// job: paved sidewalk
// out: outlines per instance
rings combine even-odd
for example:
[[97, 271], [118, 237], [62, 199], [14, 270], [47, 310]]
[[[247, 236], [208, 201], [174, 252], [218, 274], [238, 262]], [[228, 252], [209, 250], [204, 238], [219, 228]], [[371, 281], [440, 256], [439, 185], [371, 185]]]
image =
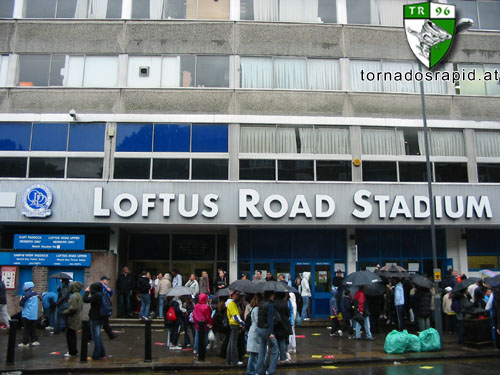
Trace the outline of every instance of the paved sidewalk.
[[[64, 358], [67, 348], [64, 334], [52, 336], [47, 332], [39, 331], [41, 345], [37, 347], [21, 348], [16, 347], [15, 366], [5, 366], [8, 336], [7, 332], [0, 332], [0, 372], [19, 370], [25, 373], [61, 373], [78, 372], [85, 373], [154, 371], [169, 370], [218, 369], [227, 368], [224, 359], [217, 356], [217, 352], [210, 349], [207, 353], [207, 362], [202, 365], [195, 364], [196, 357], [190, 349], [179, 351], [171, 351], [165, 346], [166, 330], [155, 328], [152, 333], [152, 352], [153, 362], [144, 363], [144, 328], [126, 328], [118, 329], [120, 336], [111, 342], [103, 332], [104, 342], [108, 357], [99, 361], [90, 360], [82, 365], [77, 358]], [[500, 351], [492, 346], [480, 349], [458, 346], [456, 335], [443, 335], [443, 351], [428, 353], [408, 353], [401, 355], [387, 355], [384, 351], [385, 332], [375, 336], [374, 341], [348, 339], [347, 337], [329, 337], [329, 330], [324, 327], [297, 327], [297, 354], [292, 354], [292, 362], [278, 366], [313, 366], [347, 364], [416, 361], [459, 358], [461, 359], [500, 355]], [[92, 343], [89, 343], [89, 355], [92, 350]], [[19, 331], [16, 339], [21, 340], [21, 335]], [[241, 365], [241, 371], [245, 372], [245, 367]]]

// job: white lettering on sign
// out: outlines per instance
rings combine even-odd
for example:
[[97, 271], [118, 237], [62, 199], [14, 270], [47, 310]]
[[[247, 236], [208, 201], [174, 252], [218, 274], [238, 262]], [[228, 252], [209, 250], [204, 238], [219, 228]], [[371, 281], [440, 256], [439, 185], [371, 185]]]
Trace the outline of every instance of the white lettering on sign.
[[358, 190], [354, 195], [354, 203], [362, 209], [361, 211], [357, 208], [353, 210], [352, 215], [360, 219], [365, 219], [371, 216], [373, 210], [371, 204], [366, 200], [373, 194], [367, 190]]
[[[334, 214], [335, 210], [335, 202], [333, 198], [327, 195], [316, 195], [315, 197], [316, 209], [316, 218], [325, 219], [330, 217]], [[326, 210], [322, 210], [324, 206], [327, 206]]]

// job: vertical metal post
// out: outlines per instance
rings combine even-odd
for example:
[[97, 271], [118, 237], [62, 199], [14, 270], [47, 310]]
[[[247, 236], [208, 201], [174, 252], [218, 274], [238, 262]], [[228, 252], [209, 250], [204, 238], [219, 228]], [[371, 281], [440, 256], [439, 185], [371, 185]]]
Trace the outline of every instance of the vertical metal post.
[[87, 363], [88, 351], [88, 347], [89, 335], [88, 335], [90, 328], [90, 323], [88, 320], [84, 320], [83, 322], [82, 320], [82, 338], [81, 342], [80, 359], [80, 363]]
[[[429, 201], [430, 219], [431, 242], [433, 261], [433, 269], [438, 269], [435, 228], [435, 219], [434, 200], [432, 188], [432, 175], [430, 159], [430, 153], [428, 129], [427, 124], [425, 100], [424, 84], [422, 79], [420, 82], [421, 99], [424, 136], [424, 142], [426, 161], [427, 180]], [[434, 285], [436, 293], [434, 297], [434, 321], [436, 329], [442, 337], [442, 320], [441, 295], [437, 292], [438, 288], [438, 282], [435, 280]], [[419, 64], [419, 70], [422, 74], [422, 64]]]
[[9, 332], [8, 345], [7, 350], [6, 365], [14, 365], [15, 361], [16, 336], [17, 326], [19, 322], [17, 319], [14, 319], [9, 321]]
[[152, 360], [152, 329], [151, 324], [152, 326], [152, 321], [148, 319], [148, 320], [145, 321], [145, 356], [144, 361], [147, 362], [151, 362]]

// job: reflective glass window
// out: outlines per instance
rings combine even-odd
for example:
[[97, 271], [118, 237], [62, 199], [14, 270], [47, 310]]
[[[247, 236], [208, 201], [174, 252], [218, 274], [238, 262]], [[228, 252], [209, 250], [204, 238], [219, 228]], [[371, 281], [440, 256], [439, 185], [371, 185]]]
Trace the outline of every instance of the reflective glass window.
[[118, 124], [116, 144], [116, 152], [152, 152], [152, 134], [153, 128], [152, 124]]
[[122, 0], [107, 0], [106, 18], [111, 19], [117, 18], [121, 18], [122, 6]]
[[366, 161], [362, 163], [362, 169], [363, 181], [397, 181], [397, 173], [396, 162], [382, 162], [370, 161]]
[[116, 158], [114, 161], [114, 179], [150, 179], [150, 167], [151, 159], [121, 158]]
[[51, 61], [49, 77], [49, 86], [63, 86], [64, 75], [64, 71], [66, 60], [66, 55], [51, 55]]
[[176, 180], [181, 179], [185, 180], [189, 179], [189, 159], [153, 159], [153, 179], [174, 179]]
[[0, 1], [0, 18], [12, 18], [13, 16], [14, 0], [2, 0], [4, 1]]
[[66, 151], [67, 149], [68, 123], [55, 124], [45, 123], [34, 123], [33, 128], [31, 151]]
[[49, 77], [50, 61], [51, 55], [19, 55], [19, 86], [48, 86]]
[[64, 178], [65, 158], [51, 158], [31, 157], [29, 165], [29, 178]]
[[479, 26], [481, 29], [494, 30], [500, 30], [500, 1], [493, 1], [490, 0], [486, 1], [477, 1], [480, 24]]
[[228, 159], [192, 159], [192, 180], [228, 180]]
[[67, 173], [67, 178], [79, 178], [98, 179], [102, 179], [103, 169], [103, 158], [68, 158]]
[[0, 177], [14, 177], [25, 178], [26, 174], [27, 158], [7, 157], [2, 157], [0, 160]]
[[26, 9], [25, 16], [27, 18], [55, 18], [57, 0], [24, 0], [26, 1], [25, 5]]
[[229, 87], [229, 56], [197, 56], [196, 77], [197, 87]]
[[427, 182], [426, 164], [422, 162], [399, 162], [399, 174], [400, 182]]
[[224, 153], [228, 152], [228, 129], [227, 125], [192, 125], [192, 152], [220, 152]]
[[435, 168], [435, 182], [468, 182], [467, 163], [442, 163], [434, 162]]
[[352, 170], [350, 161], [319, 160], [316, 160], [316, 175], [318, 181], [352, 181]]
[[0, 150], [11, 151], [26, 151], [30, 149], [31, 123], [0, 123]]
[[150, 17], [150, 0], [133, 0], [132, 5], [132, 19], [149, 19]]
[[310, 160], [278, 160], [278, 180], [303, 181], [310, 181], [314, 180], [314, 161]]
[[57, 6], [56, 17], [57, 18], [73, 18], [75, 17], [77, 2], [79, 0], [58, 0]]
[[155, 124], [154, 131], [154, 145], [153, 152], [190, 152], [190, 125], [162, 124]]
[[104, 146], [105, 124], [94, 124], [72, 123], [70, 126], [70, 131], [68, 151], [104, 151]]
[[378, 24], [378, 14], [376, 13], [375, 2], [371, 0], [350, 0], [346, 1], [347, 11], [347, 22], [351, 24]]
[[275, 160], [266, 160], [254, 159], [247, 160], [239, 159], [239, 180], [275, 180], [276, 171], [275, 170]]
[[478, 176], [479, 182], [488, 183], [500, 183], [500, 164], [490, 163], [478, 163], [477, 167], [478, 171]]

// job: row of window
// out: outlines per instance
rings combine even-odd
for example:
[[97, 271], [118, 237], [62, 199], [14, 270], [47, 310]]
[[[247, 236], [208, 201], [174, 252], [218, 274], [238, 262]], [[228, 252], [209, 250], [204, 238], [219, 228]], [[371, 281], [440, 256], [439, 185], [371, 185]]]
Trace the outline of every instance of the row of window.
[[[118, 123], [116, 135], [116, 152], [161, 152], [228, 153], [228, 124], [184, 124]], [[305, 126], [271, 125], [262, 126], [240, 125], [239, 153], [243, 155], [252, 154], [302, 154], [351, 155], [350, 128], [338, 126]], [[5, 123], [0, 123], [0, 151], [50, 151], [103, 152], [106, 127], [104, 123]], [[361, 134], [362, 155], [388, 155], [392, 156], [407, 155], [424, 155], [424, 132], [415, 128], [377, 128], [363, 127]], [[463, 130], [430, 129], [430, 152], [432, 156], [443, 157], [466, 157], [466, 152]], [[500, 158], [500, 131], [474, 131], [476, 153], [477, 157]]]
[[[229, 73], [230, 69], [229, 56], [178, 55], [180, 56], [128, 56], [127, 87], [150, 88], [207, 87], [230, 87]], [[338, 59], [325, 59], [282, 57], [241, 57], [240, 59], [240, 70], [239, 87], [253, 89], [333, 90], [343, 90], [341, 82], [342, 71]], [[15, 83], [20, 86], [107, 87], [118, 87], [119, 65], [118, 56], [98, 56], [23, 54], [19, 57], [19, 67]], [[418, 64], [413, 62], [378, 60], [349, 60], [350, 89], [354, 91], [420, 93], [420, 83], [414, 78], [419, 69]], [[500, 95], [500, 64], [456, 64], [454, 70], [474, 79], [457, 82], [456, 93], [468, 95]], [[425, 93], [448, 94], [446, 82], [442, 80], [442, 75], [437, 75], [435, 79], [423, 81]], [[6, 86], [9, 56], [0, 56], [0, 86]], [[396, 74], [406, 77], [407, 72], [409, 78], [397, 79]]]
[[[132, 158], [114, 158], [113, 179], [168, 180], [228, 180], [228, 159], [170, 158], [166, 159]], [[351, 161], [345, 160], [277, 160], [239, 159], [239, 181], [352, 181], [352, 168]], [[51, 157], [0, 157], [0, 177], [19, 178], [56, 178], [103, 179], [103, 158]], [[364, 161], [362, 165], [362, 181], [412, 182], [427, 182], [426, 166], [425, 162], [414, 162]], [[464, 183], [468, 182], [467, 163], [433, 162], [433, 181]], [[500, 164], [490, 163], [478, 163], [477, 168], [480, 183], [500, 183]]]
[[[122, 6], [122, 0], [3, 0], [0, 4], [0, 18], [13, 18], [15, 1], [24, 2], [22, 17], [29, 18], [72, 18], [107, 19], [120, 18], [168, 20], [177, 19], [205, 19], [230, 20], [231, 3], [240, 10], [237, 19], [244, 20], [272, 22], [338, 23], [403, 26], [403, 5], [423, 2], [419, 0], [276, 0], [126, 0], [126, 5], [131, 4], [131, 9]], [[447, 3], [457, 5], [457, 19], [466, 17], [474, 20], [474, 28], [500, 30], [500, 23], [498, 16], [500, 12], [500, 2], [496, 0], [447, 0]]]

